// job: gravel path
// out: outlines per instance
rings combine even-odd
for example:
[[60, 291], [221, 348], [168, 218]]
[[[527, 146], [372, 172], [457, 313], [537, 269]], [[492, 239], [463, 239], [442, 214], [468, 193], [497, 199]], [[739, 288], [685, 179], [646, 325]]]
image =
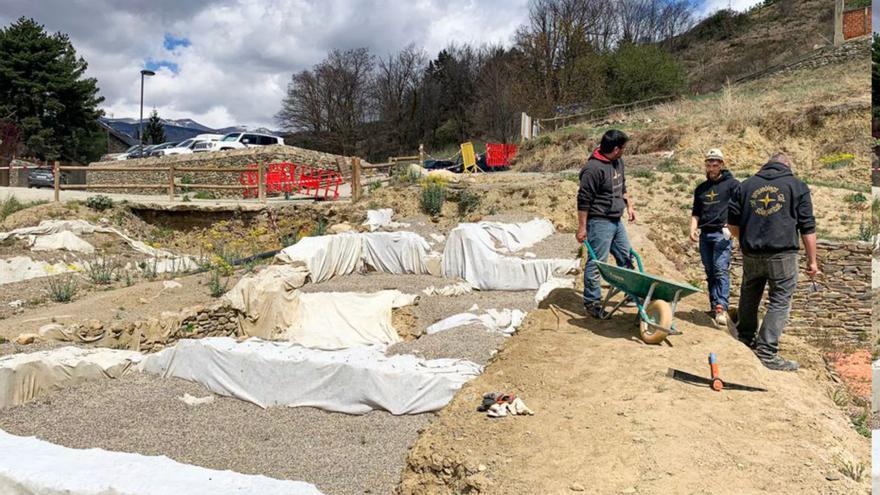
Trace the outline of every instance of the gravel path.
[[312, 408], [272, 408], [264, 410], [244, 401], [217, 396], [211, 404], [188, 406], [176, 398], [186, 393], [199, 397], [212, 394], [200, 385], [176, 379], [165, 379], [133, 372], [120, 379], [88, 383], [49, 394], [25, 405], [5, 410], [0, 417], [0, 428], [16, 435], [33, 436], [72, 448], [99, 448], [152, 455], [165, 455], [177, 461], [215, 469], [229, 469], [237, 472], [312, 482], [326, 494], [390, 493], [399, 480], [408, 450], [434, 415], [398, 416], [376, 411], [360, 416], [331, 413]]
[[422, 336], [416, 340], [395, 344], [389, 347], [386, 352], [387, 355], [405, 354], [412, 354], [429, 359], [451, 358], [456, 359], [466, 359], [481, 365], [485, 366], [496, 351], [500, 348], [507, 337], [500, 333], [488, 330], [481, 325], [470, 325]]

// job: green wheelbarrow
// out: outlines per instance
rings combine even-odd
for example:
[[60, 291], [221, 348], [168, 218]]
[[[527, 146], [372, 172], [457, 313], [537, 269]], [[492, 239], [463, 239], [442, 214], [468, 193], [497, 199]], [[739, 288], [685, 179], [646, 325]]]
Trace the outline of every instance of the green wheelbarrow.
[[583, 240], [591, 260], [594, 259], [601, 277], [611, 286], [603, 301], [603, 319], [608, 319], [624, 305], [626, 298], [619, 302], [609, 311], [605, 311], [612, 297], [621, 292], [633, 300], [638, 308], [638, 320], [641, 340], [649, 344], [659, 344], [670, 335], [679, 335], [673, 320], [677, 305], [681, 298], [702, 291], [693, 285], [668, 280], [661, 277], [645, 273], [640, 256], [632, 248], [629, 255], [636, 260], [638, 271], [613, 265], [599, 261], [588, 241]]

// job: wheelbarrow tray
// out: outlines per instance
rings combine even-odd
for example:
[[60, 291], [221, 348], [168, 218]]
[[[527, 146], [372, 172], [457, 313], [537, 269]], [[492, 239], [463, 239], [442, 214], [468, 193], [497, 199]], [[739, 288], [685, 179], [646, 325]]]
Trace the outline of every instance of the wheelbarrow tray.
[[601, 276], [611, 285], [625, 293], [643, 300], [649, 295], [653, 284], [654, 288], [651, 298], [664, 300], [668, 302], [675, 302], [677, 293], [679, 299], [702, 290], [689, 284], [666, 279], [662, 277], [597, 261], [595, 261]]

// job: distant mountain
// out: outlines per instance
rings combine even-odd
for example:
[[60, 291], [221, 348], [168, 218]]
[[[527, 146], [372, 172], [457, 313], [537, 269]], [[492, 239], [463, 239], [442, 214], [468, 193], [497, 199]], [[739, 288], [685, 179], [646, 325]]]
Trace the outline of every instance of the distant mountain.
[[[182, 141], [204, 133], [218, 134], [222, 135], [234, 132], [254, 132], [280, 135], [279, 131], [274, 131], [263, 128], [252, 128], [242, 125], [213, 129], [190, 119], [161, 119], [167, 141]], [[136, 140], [138, 135], [138, 120], [131, 118], [102, 118], [101, 121], [115, 130], [131, 137]], [[143, 124], [145, 128], [148, 120], [144, 119]]]

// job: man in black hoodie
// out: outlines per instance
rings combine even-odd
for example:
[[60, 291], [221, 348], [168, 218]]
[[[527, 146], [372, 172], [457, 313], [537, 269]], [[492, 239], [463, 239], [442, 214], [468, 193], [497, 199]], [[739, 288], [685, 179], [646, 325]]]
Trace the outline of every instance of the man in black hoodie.
[[729, 303], [729, 269], [732, 247], [731, 232], [727, 229], [728, 205], [730, 200], [738, 191], [740, 184], [724, 166], [724, 155], [719, 149], [710, 149], [705, 160], [705, 167], [707, 180], [698, 185], [694, 193], [690, 231], [690, 239], [694, 242], [698, 242], [702, 261], [707, 278], [711, 312], [717, 325], [726, 328]]
[[[624, 148], [629, 138], [622, 131], [611, 129], [603, 135], [599, 147], [595, 149], [580, 172], [580, 186], [577, 197], [578, 220], [579, 224], [576, 238], [580, 244], [587, 238], [599, 261], [605, 262], [610, 252], [614, 257], [617, 265], [632, 268], [629, 240], [621, 218], [625, 212], [630, 222], [636, 222], [636, 213], [627, 193], [622, 156]], [[583, 302], [587, 313], [601, 319], [604, 315], [600, 299], [601, 297], [598, 271], [594, 259], [589, 259], [585, 267]]]
[[[796, 287], [798, 271], [799, 234], [805, 246], [807, 257], [806, 274], [812, 279], [819, 273], [816, 255], [816, 226], [809, 187], [793, 175], [788, 157], [782, 153], [777, 153], [753, 176], [742, 183], [740, 191], [729, 205], [729, 227], [733, 235], [739, 239], [743, 255], [743, 278], [741, 287], [737, 327], [738, 338], [752, 349], [767, 368], [775, 370], [793, 371], [798, 369], [798, 363], [781, 358], [778, 354], [778, 342], [788, 318], [793, 294]], [[758, 310], [765, 287], [769, 282], [769, 301], [763, 323], [758, 331]]]

